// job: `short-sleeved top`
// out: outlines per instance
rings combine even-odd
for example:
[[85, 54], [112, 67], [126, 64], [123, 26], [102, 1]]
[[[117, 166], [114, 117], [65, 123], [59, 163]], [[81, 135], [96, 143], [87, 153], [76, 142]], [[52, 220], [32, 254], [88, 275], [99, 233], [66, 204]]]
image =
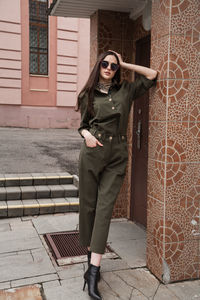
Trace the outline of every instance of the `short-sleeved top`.
[[95, 89], [93, 106], [94, 108], [94, 113], [93, 117], [87, 110], [88, 96], [86, 92], [81, 100], [81, 104], [80, 108], [81, 114], [81, 119], [80, 126], [78, 130], [80, 134], [83, 129], [86, 129], [92, 133], [96, 132], [102, 132], [109, 135], [126, 135], [129, 114], [133, 100], [141, 96], [150, 88], [156, 83], [156, 79], [150, 80], [141, 74], [134, 82], [129, 82], [125, 79], [121, 84], [119, 88], [115, 85], [110, 88], [108, 94], [103, 93]]

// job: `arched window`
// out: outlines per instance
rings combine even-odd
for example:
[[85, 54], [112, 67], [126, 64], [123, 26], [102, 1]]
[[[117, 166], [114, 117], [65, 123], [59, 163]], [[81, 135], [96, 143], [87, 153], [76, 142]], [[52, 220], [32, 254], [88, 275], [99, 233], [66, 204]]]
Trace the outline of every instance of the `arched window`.
[[29, 70], [30, 74], [47, 75], [48, 73], [48, 17], [47, 13], [48, 5], [48, 0], [29, 0], [29, 50], [30, 48], [29, 55], [30, 55], [29, 60]]

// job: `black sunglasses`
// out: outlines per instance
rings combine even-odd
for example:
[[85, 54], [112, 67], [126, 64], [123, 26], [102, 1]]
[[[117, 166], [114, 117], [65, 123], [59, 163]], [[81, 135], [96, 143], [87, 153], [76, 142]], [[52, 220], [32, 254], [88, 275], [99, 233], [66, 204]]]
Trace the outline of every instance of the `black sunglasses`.
[[[101, 62], [101, 64], [102, 68], [106, 69], [109, 65], [109, 62], [104, 60]], [[116, 71], [119, 67], [119, 65], [114, 63], [111, 63], [111, 69], [112, 71]]]

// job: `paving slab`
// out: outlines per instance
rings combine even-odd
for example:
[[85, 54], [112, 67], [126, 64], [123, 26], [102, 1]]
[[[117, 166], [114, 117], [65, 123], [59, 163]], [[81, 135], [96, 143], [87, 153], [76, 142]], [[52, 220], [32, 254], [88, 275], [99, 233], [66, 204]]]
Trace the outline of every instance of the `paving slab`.
[[142, 294], [139, 290], [135, 289], [133, 289], [132, 292], [130, 300], [147, 300], [148, 298]]
[[18, 223], [22, 223], [21, 218], [17, 217], [13, 217], [15, 218], [8, 218], [0, 219], [0, 225], [6, 223], [11, 223], [9, 224], [13, 223], [11, 224]]
[[122, 241], [113, 239], [113, 240], [110, 244], [111, 248], [128, 264], [131, 268], [141, 267], [145, 267], [146, 265], [146, 241], [145, 239], [133, 240], [120, 240]]
[[47, 274], [45, 275], [33, 277], [22, 279], [11, 281], [10, 285], [11, 285], [12, 289], [14, 287], [27, 286], [25, 285], [39, 284], [47, 282], [51, 282], [58, 279], [58, 275], [56, 274]]
[[200, 300], [200, 280], [195, 280], [193, 281], [186, 281], [167, 285], [167, 288], [171, 291], [178, 297], [182, 300]]
[[0, 291], [0, 300], [43, 300], [40, 291], [40, 287], [34, 286], [28, 286], [26, 287], [25, 287], [17, 289], [12, 289], [5, 291]]
[[70, 265], [63, 267], [65, 268], [59, 271], [57, 271], [58, 277], [59, 275], [60, 280], [65, 280], [70, 278], [79, 277], [83, 276], [84, 272], [84, 265], [82, 264], [72, 264], [74, 265]]
[[4, 282], [0, 283], [0, 290], [3, 290], [11, 288], [11, 285], [9, 280], [8, 282]]
[[[118, 276], [115, 273], [111, 272], [105, 272], [107, 273], [102, 273], [102, 277], [103, 279], [107, 284], [115, 295], [116, 296], [121, 298], [119, 299], [128, 300], [129, 300], [131, 296], [133, 287], [131, 287]], [[100, 285], [99, 286], [100, 288]]]
[[44, 286], [44, 294], [46, 298], [46, 300], [56, 300], [54, 299], [61, 300], [69, 300], [67, 299], [76, 300], [88, 300], [92, 299], [88, 296], [88, 293], [85, 288], [85, 291], [81, 290], [83, 289], [83, 278], [81, 277], [77, 277], [75, 278], [68, 279], [66, 280], [61, 282], [62, 285], [57, 287], [48, 287]]
[[0, 227], [0, 232], [6, 232], [11, 231], [11, 228], [9, 223], [3, 223], [5, 224], [1, 224]]
[[[158, 289], [153, 299], [151, 300], [182, 300], [182, 298], [177, 297], [173, 292], [168, 289], [166, 285], [161, 284]], [[192, 299], [186, 299], [189, 300], [194, 300]]]
[[119, 240], [121, 241], [131, 239], [131, 240], [136, 239], [142, 239], [146, 238], [146, 233], [144, 229], [142, 228], [141, 228], [134, 223], [130, 221], [126, 221], [122, 222], [111, 222], [110, 227], [108, 239], [109, 242], [111, 242], [114, 240]]
[[55, 281], [51, 281], [45, 282], [42, 284], [44, 290], [45, 289], [56, 287], [60, 287], [61, 285], [59, 280], [53, 280]]
[[99, 288], [101, 295], [102, 296], [104, 300], [121, 300], [123, 299], [119, 297], [110, 287], [108, 283], [103, 280], [102, 279], [99, 285]]
[[130, 270], [132, 269], [120, 271], [115, 271], [114, 273], [130, 286], [139, 291], [139, 294], [141, 294], [146, 297], [149, 298], [154, 296], [158, 287], [160, 283], [159, 282], [148, 270], [143, 268], [138, 268], [140, 269], [136, 269]]
[[104, 272], [112, 271], [123, 270], [129, 269], [130, 267], [124, 260], [120, 259], [109, 259], [105, 258], [107, 259], [102, 259], [101, 264], [101, 271]]
[[40, 239], [32, 225], [31, 222], [25, 222], [17, 223], [13, 224], [12, 222], [8, 223], [11, 230], [0, 232], [0, 253], [12, 252], [17, 251], [23, 251], [29, 249], [42, 248], [42, 244]]
[[3, 258], [0, 254], [0, 282], [10, 281], [25, 278], [23, 279], [42, 275], [55, 273], [55, 270], [45, 250], [43, 249], [36, 249], [38, 250], [33, 250], [28, 253], [24, 254], [22, 251], [17, 254], [10, 255], [6, 256], [4, 254]]
[[57, 232], [65, 231], [76, 230], [78, 222], [79, 222], [78, 217], [78, 213], [68, 213], [70, 214], [62, 215], [57, 215], [41, 216], [32, 220], [34, 226], [39, 234], [41, 234]]

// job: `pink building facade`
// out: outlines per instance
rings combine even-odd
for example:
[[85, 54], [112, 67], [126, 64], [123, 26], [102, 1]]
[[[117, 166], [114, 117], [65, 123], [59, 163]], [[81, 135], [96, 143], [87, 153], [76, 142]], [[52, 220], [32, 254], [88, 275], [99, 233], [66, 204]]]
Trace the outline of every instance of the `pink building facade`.
[[76, 103], [77, 95], [89, 75], [90, 19], [54, 17], [49, 18], [48, 27], [48, 75], [38, 75], [30, 74], [29, 69], [29, 1], [17, 0], [1, 0], [0, 3], [0, 126], [22, 127], [29, 128], [77, 128], [80, 120], [80, 114], [74, 111], [74, 107]]

